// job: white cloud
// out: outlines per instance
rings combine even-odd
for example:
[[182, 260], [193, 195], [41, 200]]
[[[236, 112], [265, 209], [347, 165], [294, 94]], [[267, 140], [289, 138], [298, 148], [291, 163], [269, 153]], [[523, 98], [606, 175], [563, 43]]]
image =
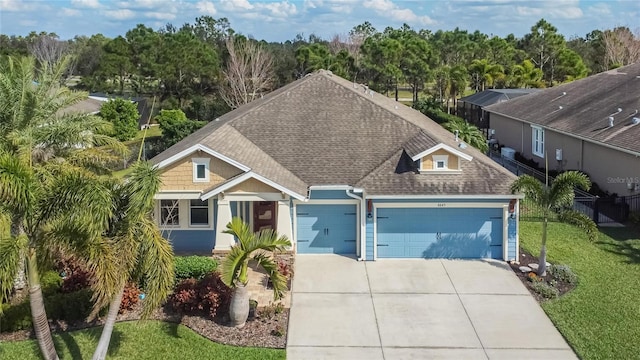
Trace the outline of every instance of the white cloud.
[[254, 6], [247, 0], [220, 0], [220, 4], [223, 9], [230, 11], [241, 11], [250, 10], [254, 8]]
[[198, 11], [205, 15], [215, 15], [217, 12], [213, 2], [209, 1], [201, 1], [195, 4]]
[[82, 8], [99, 8], [102, 6], [101, 5], [98, 0], [71, 0], [71, 5]]
[[396, 21], [399, 21], [410, 24], [430, 25], [437, 23], [433, 19], [426, 15], [417, 15], [413, 10], [406, 8], [402, 8], [390, 0], [366, 0], [362, 3], [365, 8], [369, 8], [375, 11], [379, 16], [386, 16]]
[[282, 17], [280, 18], [288, 17], [297, 13], [297, 9], [295, 5], [290, 3], [287, 0], [282, 2], [264, 3], [255, 4], [257, 9], [264, 9], [270, 12], [271, 15], [275, 17]]
[[611, 15], [611, 9], [608, 3], [597, 3], [588, 8], [588, 12], [593, 14], [600, 15]]
[[30, 2], [27, 2], [19, 0], [0, 0], [0, 9], [3, 11], [12, 12], [29, 11], [35, 9], [34, 3]]
[[134, 18], [137, 14], [135, 12], [129, 9], [119, 9], [117, 10], [107, 10], [103, 11], [103, 13], [106, 17], [118, 20], [125, 20]]
[[176, 14], [172, 12], [166, 11], [168, 12], [145, 12], [143, 15], [148, 18], [151, 18], [161, 20], [172, 20], [176, 18]]
[[72, 17], [76, 17], [81, 15], [81, 11], [76, 9], [67, 8], [63, 8], [61, 9], [61, 13], [63, 16]]

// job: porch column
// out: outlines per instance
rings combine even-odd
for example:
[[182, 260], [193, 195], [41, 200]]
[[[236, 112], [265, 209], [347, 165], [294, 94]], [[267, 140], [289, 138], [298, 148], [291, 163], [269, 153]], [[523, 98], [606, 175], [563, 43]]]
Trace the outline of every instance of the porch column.
[[230, 204], [228, 200], [219, 197], [217, 203], [217, 212], [216, 231], [216, 235], [215, 250], [229, 250], [231, 246], [235, 244], [235, 239], [233, 235], [227, 234], [222, 232], [226, 229], [226, 225], [232, 220], [232, 214]]
[[276, 228], [278, 233], [281, 235], [287, 236], [290, 241], [294, 243], [292, 227], [292, 222], [290, 204], [290, 200], [277, 200], [278, 207], [277, 212], [277, 223]]

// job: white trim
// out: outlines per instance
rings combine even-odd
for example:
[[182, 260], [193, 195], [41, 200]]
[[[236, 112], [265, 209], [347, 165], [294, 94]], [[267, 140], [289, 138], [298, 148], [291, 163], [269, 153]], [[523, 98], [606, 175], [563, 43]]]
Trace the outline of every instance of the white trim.
[[287, 200], [289, 197], [279, 192], [275, 193], [256, 193], [241, 192], [237, 193], [227, 193], [219, 194], [218, 197], [221, 197], [226, 200], [231, 201], [243, 201], [247, 202], [264, 201], [276, 201]]
[[427, 155], [432, 153], [438, 150], [443, 149], [466, 160], [471, 161], [473, 157], [454, 148], [450, 146], [443, 143], [441, 143], [416, 155], [412, 157], [412, 160], [415, 161], [422, 158]]
[[[479, 203], [475, 202], [465, 203], [449, 203], [444, 202], [440, 203], [373, 203], [373, 246], [374, 260], [378, 260], [377, 251], [377, 209], [380, 208], [503, 208], [503, 224], [505, 223], [506, 215], [504, 214], [508, 213], [508, 204], [498, 203]], [[506, 246], [504, 241], [508, 241], [507, 227], [503, 231], [503, 253]]]
[[[210, 158], [192, 158], [191, 161], [192, 161], [193, 181], [194, 183], [201, 182], [210, 182]], [[204, 178], [198, 178], [198, 166], [202, 166], [200, 165], [204, 165]]]
[[514, 194], [510, 195], [368, 195], [366, 199], [394, 199], [392, 200], [400, 199], [404, 200], [411, 199], [421, 200], [428, 199], [441, 199], [445, 201], [452, 199], [487, 200], [501, 200], [520, 199], [524, 199], [524, 194]]
[[[300, 205], [356, 205], [356, 239], [359, 239], [361, 235], [360, 215], [363, 210], [358, 206], [362, 201], [353, 199], [349, 200], [346, 199], [342, 200], [319, 199], [317, 200], [310, 200], [306, 201], [298, 200], [293, 200], [292, 204], [293, 210], [292, 218], [293, 226], [293, 235], [295, 246], [295, 253], [298, 254], [297, 221], [297, 206]], [[358, 240], [356, 240], [356, 257], [362, 257], [365, 253], [366, 249], [362, 249]]]
[[[574, 134], [551, 127], [516, 118], [502, 113], [492, 111], [488, 111], [488, 112], [519, 122], [523, 124], [528, 124], [538, 126], [543, 129], [558, 133], [564, 135], [581, 140], [594, 144], [632, 155], [637, 157], [640, 156], [640, 152], [626, 149], [612, 145], [599, 141], [586, 137]], [[524, 132], [522, 132], [521, 136], [524, 136]]]
[[[305, 199], [305, 196], [299, 194], [268, 179], [251, 171], [245, 173], [233, 180], [210, 191], [201, 195], [201, 199], [204, 200], [208, 199], [236, 186], [249, 179], [253, 178], [286, 194], [292, 197], [300, 200]], [[225, 197], [227, 196], [225, 193]]]
[[213, 150], [205, 146], [200, 144], [196, 144], [162, 161], [155, 165], [156, 168], [163, 168], [171, 164], [176, 161], [181, 159], [197, 151], [202, 151], [210, 155], [228, 163], [234, 166], [243, 171], [248, 171], [251, 169], [249, 167], [236, 161]]
[[507, 261], [508, 257], [508, 228], [509, 212], [508, 205], [507, 207], [503, 209], [503, 245], [502, 243], [503, 249], [503, 261]]
[[354, 187], [349, 185], [311, 185], [310, 187], [309, 185], [309, 190], [350, 190], [354, 189]]
[[[545, 133], [544, 128], [532, 124], [530, 125], [532, 129], [531, 144], [531, 153], [536, 156], [544, 158], [545, 144]], [[541, 151], [536, 151], [536, 142], [540, 144]], [[536, 135], [539, 135], [540, 139], [536, 139]]]
[[[440, 171], [444, 171], [449, 169], [448, 164], [448, 159], [449, 155], [432, 155], [432, 165], [433, 169], [431, 170]], [[443, 167], [442, 168], [438, 167], [438, 166], [439, 161], [443, 163]]]
[[200, 198], [201, 191], [192, 191], [187, 190], [183, 191], [160, 191], [154, 195], [154, 199], [158, 200], [189, 199], [196, 199]]
[[518, 263], [519, 263], [520, 256], [519, 249], [520, 242], [519, 241], [520, 220], [520, 201], [519, 199], [516, 203], [516, 220], [515, 224], [516, 228], [516, 232], [515, 251], [515, 257], [514, 261]]
[[446, 170], [448, 169], [439, 169], [437, 170], [422, 170], [421, 169], [420, 174], [437, 174], [441, 175], [448, 174], [461, 174], [462, 172], [462, 170], [454, 169]]

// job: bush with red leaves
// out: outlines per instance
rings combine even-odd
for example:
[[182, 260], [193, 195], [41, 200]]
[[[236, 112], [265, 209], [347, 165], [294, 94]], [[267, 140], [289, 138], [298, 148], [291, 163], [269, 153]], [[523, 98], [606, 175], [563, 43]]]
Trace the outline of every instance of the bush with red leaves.
[[187, 279], [180, 282], [176, 287], [173, 294], [169, 297], [169, 304], [176, 312], [192, 315], [207, 315], [213, 318], [227, 313], [231, 298], [232, 290], [223, 283], [218, 273], [212, 273], [207, 275], [202, 280]]
[[138, 303], [141, 292], [139, 288], [134, 284], [127, 284], [124, 289], [123, 295], [119, 312], [121, 314], [128, 310], [132, 310], [137, 303]]
[[91, 274], [84, 264], [77, 260], [71, 257], [67, 257], [58, 261], [57, 268], [60, 273], [65, 275], [64, 276], [60, 291], [63, 293], [69, 293], [90, 287], [91, 281]]

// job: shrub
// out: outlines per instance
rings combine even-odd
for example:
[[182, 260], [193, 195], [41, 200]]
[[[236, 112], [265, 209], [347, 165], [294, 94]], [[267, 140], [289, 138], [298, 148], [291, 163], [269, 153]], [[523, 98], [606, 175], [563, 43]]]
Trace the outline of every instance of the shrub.
[[202, 256], [189, 256], [187, 257], [175, 257], [175, 273], [176, 281], [178, 282], [185, 279], [193, 278], [197, 280], [204, 278], [208, 274], [214, 272], [217, 268], [218, 264], [213, 258]]
[[141, 292], [139, 288], [134, 284], [127, 284], [124, 289], [123, 295], [119, 311], [120, 315], [126, 311], [132, 310], [137, 303], [138, 303]]
[[578, 280], [577, 275], [572, 271], [568, 265], [555, 265], [555, 264], [550, 267], [549, 271], [552, 277], [557, 280], [565, 282], [571, 284], [576, 284]]
[[629, 220], [633, 223], [636, 224], [640, 224], [640, 211], [631, 211], [629, 216]]
[[527, 279], [532, 282], [540, 282], [544, 279], [541, 279], [535, 272], [531, 272], [527, 275]]
[[3, 314], [0, 317], [0, 332], [11, 332], [32, 328], [32, 322], [29, 301], [25, 301], [16, 305], [0, 304], [3, 310]]
[[213, 318], [220, 315], [219, 309], [227, 312], [232, 293], [231, 289], [224, 284], [220, 278], [219, 274], [214, 272], [207, 275], [200, 280], [190, 279], [186, 279], [179, 283], [169, 299], [169, 304], [175, 311], [186, 314], [198, 315], [205, 314]]
[[40, 282], [43, 294], [47, 296], [60, 292], [61, 287], [63, 282], [63, 280], [59, 274], [55, 271], [48, 271], [40, 276]]
[[554, 287], [546, 283], [541, 281], [532, 283], [531, 287], [536, 293], [540, 294], [543, 298], [548, 299], [550, 299], [555, 298], [559, 296], [559, 291]]
[[57, 268], [63, 276], [63, 282], [60, 291], [64, 293], [69, 293], [90, 287], [91, 274], [87, 268], [79, 261], [73, 258], [66, 258], [59, 261], [57, 265]]
[[267, 319], [271, 319], [284, 311], [284, 305], [280, 302], [276, 303], [271, 303], [260, 310], [260, 316]]
[[278, 325], [271, 331], [271, 335], [278, 337], [281, 337], [285, 335], [284, 327], [280, 325]]

